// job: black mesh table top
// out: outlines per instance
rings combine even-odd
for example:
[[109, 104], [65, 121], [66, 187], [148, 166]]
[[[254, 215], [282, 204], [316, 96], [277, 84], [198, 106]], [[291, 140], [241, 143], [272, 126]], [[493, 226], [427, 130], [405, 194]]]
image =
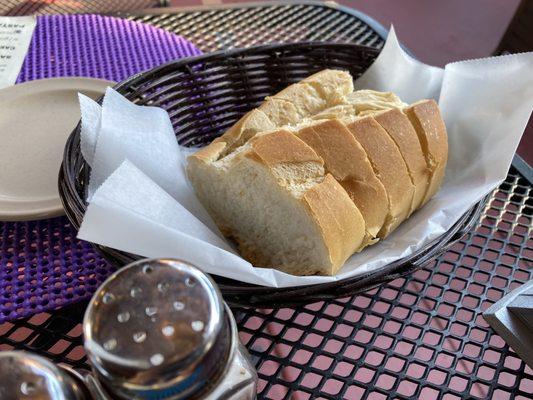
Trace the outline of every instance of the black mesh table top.
[[[406, 278], [400, 278], [360, 295], [292, 308], [274, 309], [234, 309], [242, 341], [253, 356], [259, 375], [258, 399], [445, 399], [533, 399], [533, 372], [485, 322], [481, 313], [507, 293], [530, 279], [533, 263], [531, 168], [515, 162], [504, 182], [493, 193], [476, 227], [443, 255]], [[185, 36], [205, 52], [277, 41], [317, 40], [359, 43], [378, 48], [383, 44], [383, 29], [366, 17], [337, 6], [308, 2], [300, 4], [222, 6], [217, 8], [163, 9], [148, 13], [121, 16], [158, 26]], [[78, 368], [87, 368], [82, 345], [81, 320], [86, 304], [76, 304], [67, 308], [0, 325], [0, 350], [26, 349]]]
[[331, 2], [305, 1], [279, 1], [277, 2], [262, 2], [242, 4], [238, 6], [226, 6], [174, 9], [160, 9], [146, 12], [132, 13], [122, 13], [123, 17], [156, 26], [184, 36], [204, 52], [208, 52], [278, 42], [318, 41], [351, 43], [363, 45], [380, 49], [383, 44], [386, 33], [384, 28], [368, 16], [357, 11]]

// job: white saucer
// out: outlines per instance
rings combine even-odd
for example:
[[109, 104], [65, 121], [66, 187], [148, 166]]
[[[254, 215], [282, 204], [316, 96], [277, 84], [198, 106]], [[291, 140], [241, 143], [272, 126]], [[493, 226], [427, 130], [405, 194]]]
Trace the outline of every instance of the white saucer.
[[96, 79], [75, 77], [37, 80], [0, 90], [0, 221], [8, 221], [38, 219], [62, 215], [63, 209], [58, 192], [58, 174], [66, 140], [80, 119], [80, 114], [77, 93], [80, 92], [94, 99], [98, 98], [104, 93], [107, 86], [114, 86], [114, 82]]

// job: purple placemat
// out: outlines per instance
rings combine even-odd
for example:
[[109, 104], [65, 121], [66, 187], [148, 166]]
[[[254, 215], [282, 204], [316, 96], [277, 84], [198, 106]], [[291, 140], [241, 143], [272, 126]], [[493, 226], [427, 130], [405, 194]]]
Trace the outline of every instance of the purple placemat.
[[[65, 217], [27, 222], [0, 222], [0, 322], [28, 316], [89, 298], [99, 285], [114, 269], [99, 256], [90, 244], [76, 239], [76, 231]], [[29, 50], [17, 82], [45, 78], [67, 76], [84, 76], [119, 81], [131, 75], [177, 58], [201, 54], [194, 45], [180, 37], [160, 29], [131, 21], [94, 15], [40, 16]]]

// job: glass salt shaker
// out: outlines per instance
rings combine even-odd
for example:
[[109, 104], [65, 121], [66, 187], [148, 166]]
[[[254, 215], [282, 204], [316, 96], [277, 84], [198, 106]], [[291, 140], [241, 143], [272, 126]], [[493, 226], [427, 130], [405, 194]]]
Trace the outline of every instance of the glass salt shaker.
[[23, 351], [0, 352], [0, 399], [11, 400], [88, 400], [92, 398], [80, 375], [65, 367], [60, 367], [42, 357]]
[[184, 262], [168, 259], [148, 259], [133, 263], [121, 269], [107, 279], [90, 301], [83, 323], [86, 351], [94, 373], [86, 378], [95, 396], [104, 399], [200, 399], [213, 400], [218, 399], [241, 400], [255, 399], [257, 375], [246, 350], [239, 342], [237, 328], [231, 312], [225, 303], [211, 278], [193, 266]]

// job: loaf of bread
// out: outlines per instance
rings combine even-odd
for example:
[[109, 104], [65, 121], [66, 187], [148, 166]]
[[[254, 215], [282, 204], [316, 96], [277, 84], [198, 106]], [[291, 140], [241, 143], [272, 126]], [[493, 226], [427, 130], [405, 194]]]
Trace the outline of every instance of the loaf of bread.
[[189, 157], [188, 175], [199, 199], [212, 216], [223, 234], [235, 242], [242, 256], [258, 267], [272, 267], [296, 275], [334, 275], [350, 255], [388, 236], [398, 225], [429, 200], [438, 190], [444, 176], [448, 150], [446, 130], [437, 105], [433, 100], [423, 100], [409, 106], [393, 94], [366, 90], [354, 91], [352, 77], [345, 71], [324, 70], [288, 87], [276, 95], [269, 97], [257, 108], [247, 113], [222, 136]]

